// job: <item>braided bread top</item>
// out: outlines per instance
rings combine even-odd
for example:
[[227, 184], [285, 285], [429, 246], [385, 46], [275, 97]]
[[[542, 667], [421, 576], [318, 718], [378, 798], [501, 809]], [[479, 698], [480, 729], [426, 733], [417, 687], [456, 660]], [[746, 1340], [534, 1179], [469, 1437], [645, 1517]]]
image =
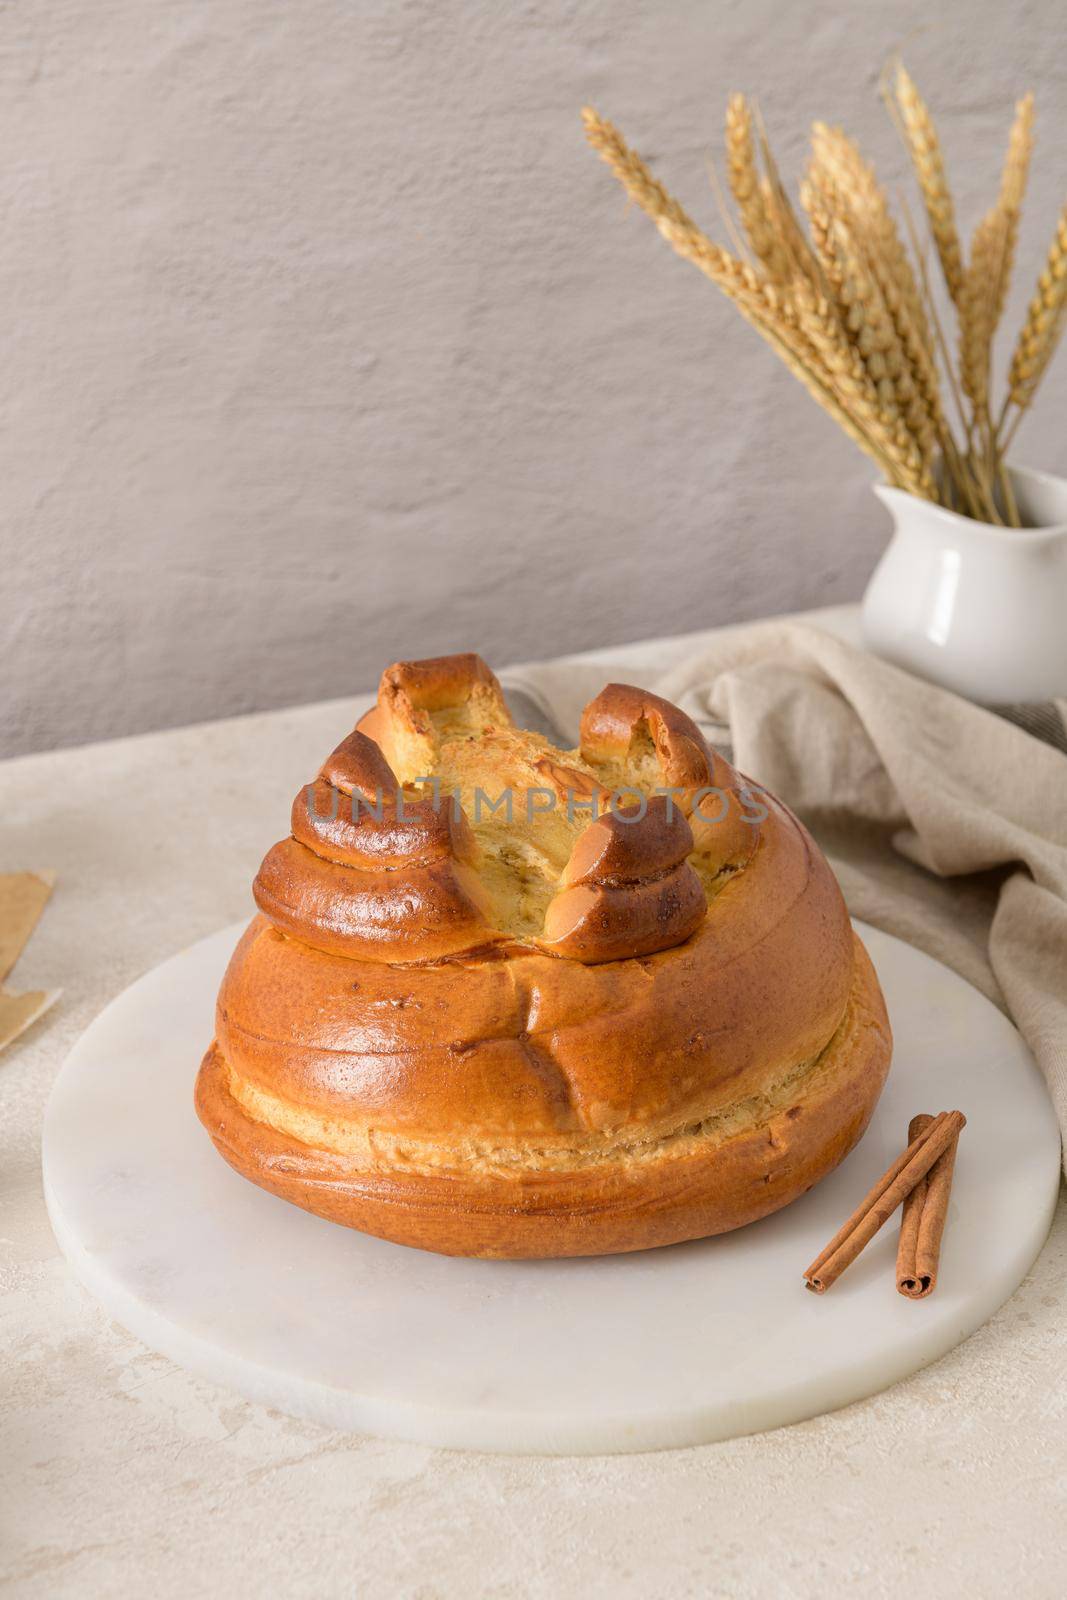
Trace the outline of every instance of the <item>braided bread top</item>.
[[476, 654], [392, 664], [382, 676], [377, 705], [338, 747], [293, 803], [291, 835], [268, 852], [255, 883], [256, 904], [280, 931], [326, 952], [388, 962], [431, 962], [463, 954], [532, 948], [587, 964], [651, 954], [684, 942], [703, 924], [710, 897], [751, 858], [758, 846], [764, 807], [682, 711], [655, 696], [627, 685], [609, 685], [584, 709], [579, 747], [561, 750], [540, 735], [516, 728], [497, 679]]

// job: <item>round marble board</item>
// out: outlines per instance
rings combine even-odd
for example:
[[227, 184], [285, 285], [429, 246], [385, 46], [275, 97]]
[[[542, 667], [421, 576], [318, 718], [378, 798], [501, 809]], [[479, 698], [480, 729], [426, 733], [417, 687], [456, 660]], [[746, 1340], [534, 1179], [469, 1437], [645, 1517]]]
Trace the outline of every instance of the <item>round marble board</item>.
[[[1021, 1282], [1046, 1237], [1058, 1188], [1060, 1137], [1045, 1086], [1021, 1038], [995, 1007], [951, 971], [893, 937], [862, 927], [886, 994], [897, 1043], [889, 1081], [866, 1137], [836, 1172], [785, 1211], [727, 1236], [649, 1252], [581, 1261], [489, 1262], [444, 1258], [363, 1236], [305, 1213], [241, 1180], [218, 1156], [192, 1110], [194, 1074], [210, 1038], [216, 989], [240, 930], [232, 926], [202, 941], [140, 979], [107, 1007], [76, 1044], [56, 1082], [46, 1115], [43, 1158], [46, 1196], [56, 1237], [79, 1278], [107, 1310], [153, 1349], [247, 1397], [324, 1424], [455, 1447], [535, 1453], [621, 1452], [697, 1444], [791, 1423], [866, 1397], [939, 1357], [980, 1326]], [[801, 1272], [903, 1146], [911, 1114], [957, 1107], [966, 1113], [937, 1290], [921, 1303], [900, 1297], [895, 1288], [896, 1218], [824, 1298], [806, 1291]]]

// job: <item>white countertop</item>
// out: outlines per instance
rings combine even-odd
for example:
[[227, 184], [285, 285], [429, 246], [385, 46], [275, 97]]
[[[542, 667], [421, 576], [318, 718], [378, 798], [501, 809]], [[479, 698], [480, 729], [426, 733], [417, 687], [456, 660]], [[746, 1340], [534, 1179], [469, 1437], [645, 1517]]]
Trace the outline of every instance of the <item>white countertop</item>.
[[[43, 1103], [67, 1049], [100, 1007], [144, 970], [250, 909], [249, 884], [266, 846], [285, 831], [291, 797], [368, 702], [365, 696], [24, 758], [0, 766], [0, 870], [55, 868], [58, 888], [14, 976], [15, 987], [64, 987], [63, 998], [41, 1023], [0, 1057], [0, 1309], [4, 1374], [0, 1444], [0, 1576], [15, 1594], [59, 1596], [342, 1595], [465, 1596], [647, 1596], [998, 1595], [1057, 1596], [1063, 1592], [1062, 1543], [1067, 1455], [1067, 1212], [1062, 1202], [1049, 1241], [1028, 1281], [987, 1326], [944, 1360], [876, 1398], [794, 1428], [704, 1448], [636, 1457], [531, 1459], [460, 1454], [331, 1432], [263, 1409], [182, 1372], [109, 1322], [71, 1277], [53, 1241], [40, 1192], [39, 1147]], [[583, 657], [575, 668], [649, 677], [698, 641], [694, 636]], [[847, 612], [825, 620], [847, 628]]]

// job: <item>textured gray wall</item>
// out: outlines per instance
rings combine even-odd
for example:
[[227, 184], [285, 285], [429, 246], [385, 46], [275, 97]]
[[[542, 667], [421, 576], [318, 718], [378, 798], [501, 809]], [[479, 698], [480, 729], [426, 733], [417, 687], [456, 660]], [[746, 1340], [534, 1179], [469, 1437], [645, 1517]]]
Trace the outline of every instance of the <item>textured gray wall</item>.
[[[1067, 185], [1064, 4], [965, 0], [949, 6], [767, 0], [703, 3], [289, 0], [12, 0], [0, 13], [0, 191], [3, 197], [0, 536], [4, 543], [2, 749], [25, 750], [353, 691], [395, 656], [478, 647], [496, 663], [857, 596], [885, 537], [885, 518], [868, 493], [869, 470], [710, 286], [671, 255], [584, 146], [577, 113], [587, 99], [616, 120], [702, 219], [716, 225], [705, 166], [731, 87], [758, 93], [784, 168], [796, 174], [810, 119], [843, 120], [891, 177], [904, 170], [876, 90], [881, 63], [899, 44], [939, 113], [966, 222], [991, 195], [1014, 94], [1032, 84], [1040, 102], [1037, 176], [1020, 252], [1029, 281]], [[1019, 451], [1031, 463], [1065, 471], [1066, 356]]]

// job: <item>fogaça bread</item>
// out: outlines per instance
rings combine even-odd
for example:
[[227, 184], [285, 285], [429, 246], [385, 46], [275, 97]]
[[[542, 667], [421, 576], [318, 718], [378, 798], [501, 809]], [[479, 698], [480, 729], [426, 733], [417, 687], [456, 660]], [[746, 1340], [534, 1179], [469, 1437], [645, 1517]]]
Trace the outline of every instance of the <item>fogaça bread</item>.
[[564, 750], [514, 724], [497, 680], [477, 655], [393, 664], [383, 675], [377, 704], [294, 801], [291, 835], [268, 852], [253, 888], [259, 911], [237, 947], [219, 994], [216, 1035], [197, 1078], [197, 1111], [225, 1159], [251, 1181], [330, 1220], [426, 1250], [484, 1257], [552, 1257], [638, 1250], [732, 1230], [788, 1204], [832, 1169], [862, 1136], [888, 1071], [892, 1041], [879, 985], [828, 864], [799, 821], [771, 795], [745, 782], [678, 708], [633, 686], [610, 684], [584, 710], [578, 749]]

